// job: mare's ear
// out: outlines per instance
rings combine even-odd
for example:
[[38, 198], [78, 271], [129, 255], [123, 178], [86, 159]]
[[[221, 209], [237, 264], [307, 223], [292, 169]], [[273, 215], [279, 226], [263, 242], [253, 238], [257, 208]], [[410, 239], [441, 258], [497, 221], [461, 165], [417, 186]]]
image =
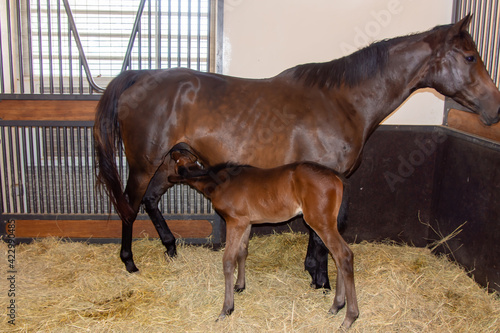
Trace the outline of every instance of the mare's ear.
[[470, 14], [467, 15], [462, 19], [458, 22], [453, 25], [450, 30], [447, 36], [452, 38], [462, 33], [463, 32], [467, 31], [468, 27], [469, 26], [472, 19], [472, 14], [468, 13]]

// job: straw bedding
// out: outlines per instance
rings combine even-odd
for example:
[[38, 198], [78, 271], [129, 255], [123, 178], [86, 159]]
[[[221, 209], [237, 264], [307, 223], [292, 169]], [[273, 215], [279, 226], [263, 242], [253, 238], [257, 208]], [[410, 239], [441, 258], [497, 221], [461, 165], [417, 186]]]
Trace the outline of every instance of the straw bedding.
[[[345, 309], [336, 316], [327, 315], [333, 300], [333, 294], [310, 288], [310, 276], [302, 269], [308, 236], [300, 233], [285, 233], [253, 238], [250, 242], [247, 264], [247, 289], [241, 294], [235, 294], [235, 313], [223, 321], [215, 322], [222, 306], [224, 287], [221, 259], [222, 251], [180, 244], [177, 258], [173, 260], [164, 257], [162, 244], [156, 239], [135, 240], [133, 247], [136, 262], [141, 272], [134, 274], [127, 273], [119, 259], [119, 244], [100, 245], [68, 242], [57, 239], [38, 240], [31, 244], [17, 246], [16, 305], [16, 326], [8, 325], [6, 315], [1, 316], [0, 329], [16, 332], [142, 332], [335, 332], [343, 320]], [[432, 256], [429, 249], [386, 243], [365, 243], [351, 245], [355, 255], [355, 279], [361, 315], [349, 331], [354, 332], [500, 332], [500, 297], [496, 294], [489, 294], [472, 280], [460, 267], [443, 257]], [[8, 303], [6, 279], [2, 277], [0, 287], [0, 303], [4, 311]], [[336, 273], [331, 258], [329, 262], [330, 277], [333, 283]], [[7, 259], [7, 246], [2, 241], [1, 250]], [[2, 273], [7, 271], [6, 259], [0, 265]]]

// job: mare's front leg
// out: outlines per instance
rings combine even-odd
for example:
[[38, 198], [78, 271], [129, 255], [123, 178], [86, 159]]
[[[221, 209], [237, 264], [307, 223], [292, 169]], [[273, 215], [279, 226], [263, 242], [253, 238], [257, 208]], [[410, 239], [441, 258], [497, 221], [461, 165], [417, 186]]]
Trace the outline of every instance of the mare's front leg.
[[161, 197], [172, 185], [172, 184], [168, 182], [168, 164], [164, 163], [157, 171], [153, 177], [144, 196], [143, 201], [146, 211], [157, 231], [161, 241], [166, 249], [165, 253], [170, 257], [175, 257], [177, 253], [176, 248], [175, 238], [165, 221], [165, 219], [159, 209], [158, 204]]
[[235, 292], [242, 293], [246, 286], [245, 279], [245, 267], [246, 259], [248, 255], [248, 246], [250, 233], [251, 229], [251, 225], [248, 226], [243, 235], [242, 238], [237, 259], [238, 267], [238, 272], [237, 279], [236, 283], [234, 287]]
[[307, 252], [304, 264], [306, 270], [308, 271], [312, 278], [311, 286], [315, 287], [316, 289], [323, 288], [327, 289], [331, 289], [328, 274], [328, 259], [329, 253], [328, 249], [325, 245], [321, 239], [314, 230], [308, 227], [310, 232], [309, 235], [309, 241], [308, 245]]

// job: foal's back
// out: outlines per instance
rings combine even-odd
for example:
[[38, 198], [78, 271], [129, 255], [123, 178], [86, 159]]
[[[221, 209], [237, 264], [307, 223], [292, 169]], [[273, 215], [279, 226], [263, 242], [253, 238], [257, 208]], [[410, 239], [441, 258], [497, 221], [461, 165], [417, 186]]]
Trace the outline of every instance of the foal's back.
[[251, 223], [278, 222], [285, 221], [307, 210], [316, 210], [335, 209], [331, 205], [331, 201], [341, 200], [343, 188], [341, 180], [337, 176], [334, 171], [318, 164], [305, 162], [286, 165], [271, 169], [263, 169], [252, 167], [244, 167], [230, 175], [226, 170], [222, 170], [217, 173], [218, 179], [227, 179], [215, 187], [210, 197], [215, 208], [231, 217], [244, 216], [248, 218]]

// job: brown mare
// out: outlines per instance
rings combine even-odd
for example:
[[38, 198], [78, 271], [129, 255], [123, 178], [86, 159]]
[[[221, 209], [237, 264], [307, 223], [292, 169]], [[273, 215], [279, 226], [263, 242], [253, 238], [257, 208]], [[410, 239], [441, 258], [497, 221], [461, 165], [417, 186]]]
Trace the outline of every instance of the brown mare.
[[[245, 289], [245, 263], [248, 252], [248, 242], [252, 224], [283, 222], [302, 213], [305, 221], [319, 236], [327, 247], [337, 266], [337, 280], [334, 301], [329, 312], [335, 314], [344, 307], [347, 298], [347, 311], [342, 327], [349, 328], [359, 315], [354, 280], [353, 253], [338, 231], [337, 220], [341, 223], [346, 208], [342, 201], [344, 188], [343, 182], [334, 171], [324, 166], [310, 162], [299, 162], [270, 169], [262, 169], [249, 166], [242, 166], [226, 164], [205, 168], [201, 168], [192, 151], [180, 150], [174, 147], [171, 156], [176, 163], [179, 176], [169, 176], [168, 181], [174, 183], [185, 183], [201, 192], [210, 199], [214, 208], [226, 221], [226, 245], [223, 257], [223, 266], [225, 281], [225, 299], [219, 319], [232, 313], [234, 309], [234, 291], [240, 292]], [[237, 263], [238, 267], [237, 281], [233, 288], [234, 271]], [[201, 161], [201, 165], [207, 165]]]
[[[392, 112], [413, 92], [421, 88], [430, 87], [464, 105], [480, 115], [481, 120], [488, 126], [499, 121], [500, 93], [483, 65], [470, 34], [466, 30], [470, 20], [470, 15], [456, 24], [440, 26], [426, 32], [382, 41], [371, 45], [350, 55], [330, 62], [305, 64], [291, 68], [274, 77], [258, 80], [237, 78], [185, 69], [123, 72], [109, 84], [98, 105], [94, 129], [98, 167], [98, 180], [103, 183], [122, 221], [122, 246], [120, 256], [129, 272], [138, 271], [133, 260], [131, 245], [133, 223], [142, 202], [170, 256], [176, 253], [175, 240], [158, 208], [159, 199], [172, 184], [167, 178], [174, 173], [168, 153], [175, 144], [183, 142], [194, 148], [209, 165], [216, 165], [230, 160], [239, 164], [270, 168], [299, 161], [312, 161], [326, 166], [345, 176], [353, 172], [359, 163], [364, 144], [382, 120]], [[315, 233], [311, 234], [305, 265], [317, 287], [328, 286], [327, 265], [327, 252]], [[118, 146], [123, 143], [129, 167], [129, 176], [124, 193], [117, 169], [115, 157]]]

